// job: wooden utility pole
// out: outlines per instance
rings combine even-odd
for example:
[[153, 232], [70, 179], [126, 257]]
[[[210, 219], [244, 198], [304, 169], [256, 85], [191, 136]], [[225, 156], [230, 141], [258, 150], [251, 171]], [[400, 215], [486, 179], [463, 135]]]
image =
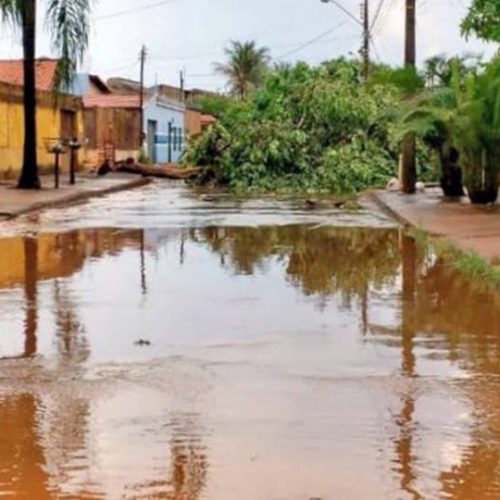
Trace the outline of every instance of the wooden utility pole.
[[364, 0], [364, 4], [362, 5], [363, 15], [363, 46], [362, 50], [363, 56], [363, 73], [366, 80], [368, 79], [370, 71], [370, 37], [369, 0]]
[[139, 141], [139, 147], [142, 148], [144, 139], [144, 91], [145, 69], [145, 63], [147, 54], [147, 50], [144, 44], [140, 53], [140, 108]]
[[[416, 142], [414, 137], [409, 137], [402, 143], [401, 160], [401, 182], [403, 192], [407, 194], [414, 194], [416, 191], [417, 173], [416, 168]], [[416, 0], [406, 0], [406, 15], [405, 38], [405, 66], [408, 68], [416, 68]]]
[[406, 25], [405, 48], [405, 65], [412, 67], [416, 67], [416, 0], [406, 0]]

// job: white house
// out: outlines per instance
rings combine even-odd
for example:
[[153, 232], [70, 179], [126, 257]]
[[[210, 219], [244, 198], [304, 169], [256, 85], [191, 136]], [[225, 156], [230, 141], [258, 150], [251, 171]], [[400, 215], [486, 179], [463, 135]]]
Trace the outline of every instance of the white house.
[[154, 163], [165, 163], [178, 162], [182, 157], [185, 147], [185, 118], [186, 108], [184, 104], [178, 101], [172, 100], [158, 94], [154, 94], [145, 99], [143, 111], [145, 142], [145, 151], [150, 160]]

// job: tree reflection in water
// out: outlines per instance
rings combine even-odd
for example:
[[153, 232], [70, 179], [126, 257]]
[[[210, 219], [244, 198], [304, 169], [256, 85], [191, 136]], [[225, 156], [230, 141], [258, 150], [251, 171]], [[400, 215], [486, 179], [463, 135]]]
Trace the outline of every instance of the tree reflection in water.
[[202, 443], [202, 433], [200, 429], [200, 421], [201, 415], [193, 414], [173, 414], [167, 426], [171, 429], [172, 435], [170, 439], [170, 466], [159, 475], [157, 470], [152, 472], [156, 475], [149, 481], [127, 487], [127, 490], [141, 492], [139, 497], [158, 498], [169, 500], [201, 500], [206, 484], [209, 466], [206, 448]]
[[24, 282], [25, 298], [25, 338], [24, 357], [31, 357], [37, 354], [37, 339], [36, 335], [38, 324], [38, 306], [37, 302], [38, 270], [38, 241], [36, 237], [27, 236], [23, 239], [24, 245], [24, 268], [25, 278]]
[[[459, 275], [427, 249], [418, 249], [414, 240], [399, 231], [299, 226], [248, 228], [214, 228], [195, 230], [193, 241], [203, 241], [215, 252], [221, 255], [221, 262], [238, 274], [253, 274], [265, 268], [272, 257], [282, 262], [287, 279], [307, 295], [317, 295], [325, 299], [334, 294], [339, 295], [347, 306], [358, 300], [363, 332], [370, 335], [370, 340], [401, 351], [401, 376], [410, 380], [418, 376], [416, 347], [434, 356], [447, 352], [447, 361], [475, 375], [500, 375], [500, 300], [497, 294], [484, 291]], [[439, 474], [443, 495], [449, 498], [497, 498], [500, 490], [500, 386], [491, 378], [464, 391], [470, 399], [477, 422], [471, 436], [473, 443], [461, 451], [458, 465]], [[394, 451], [393, 470], [399, 476], [401, 490], [413, 499], [424, 498], [418, 488], [416, 436], [421, 431], [415, 417], [418, 401], [414, 387], [410, 383], [400, 397], [401, 410], [394, 416], [395, 434], [393, 438]], [[369, 302], [373, 291], [395, 283], [397, 276], [401, 276], [401, 324], [393, 329], [369, 323]]]
[[[391, 426], [391, 467], [397, 475], [400, 490], [411, 498], [420, 498], [418, 460], [419, 426], [416, 416], [421, 401], [412, 384], [421, 375], [422, 361], [427, 355], [437, 357], [476, 377], [460, 385], [460, 396], [467, 398], [475, 420], [470, 434], [471, 444], [460, 450], [457, 464], [437, 473], [443, 496], [451, 498], [495, 498], [500, 490], [500, 387], [496, 381], [500, 371], [500, 300], [497, 295], [480, 289], [458, 275], [431, 253], [417, 250], [414, 241], [395, 230], [360, 228], [313, 227], [306, 224], [280, 227], [204, 228], [182, 233], [179, 260], [185, 263], [189, 244], [201, 245], [220, 256], [220, 264], [238, 274], [255, 274], [278, 261], [285, 279], [304, 294], [326, 302], [333, 294], [341, 298], [345, 307], [357, 306], [363, 331], [371, 342], [399, 350], [397, 373], [405, 382]], [[71, 384], [50, 387], [42, 397], [37, 392], [9, 394], [0, 401], [0, 488], [16, 497], [45, 498], [54, 492], [63, 495], [75, 457], [88, 456], [92, 441], [89, 419], [92, 411], [92, 394], [82, 390], [73, 394]], [[44, 279], [44, 290], [49, 290], [52, 298], [58, 370], [69, 378], [84, 376], [84, 368], [90, 354], [86, 329], [78, 310], [78, 301], [73, 298], [69, 277], [82, 267], [87, 258], [119, 253], [126, 246], [138, 251], [139, 289], [142, 294], [148, 293], [145, 270], [145, 240], [143, 231], [93, 231], [77, 231], [61, 235], [23, 238], [24, 279], [20, 284], [24, 292], [24, 349], [22, 355], [30, 360], [37, 355], [37, 331], [40, 322], [38, 281]], [[162, 491], [161, 497], [173, 500], [197, 500], [202, 497], [208, 473], [208, 459], [200, 437], [195, 439], [199, 416], [170, 416], [170, 461], [161, 472], [154, 470], [150, 481], [131, 487], [131, 491]], [[401, 321], [393, 329], [370, 323], [370, 307], [375, 293], [387, 288], [392, 294], [396, 289]], [[100, 491], [96, 485], [84, 485], [70, 494], [81, 494]], [[48, 437], [52, 444], [45, 449], [42, 441]], [[47, 449], [58, 450], [57, 455], [51, 455]], [[33, 377], [38, 374], [33, 363]]]
[[[25, 307], [24, 332], [25, 338], [23, 354], [10, 358], [4, 358], [4, 362], [21, 357], [35, 358], [37, 354], [39, 319], [39, 283], [44, 280], [43, 291], [52, 290], [52, 311], [54, 318], [54, 339], [57, 350], [55, 369], [59, 379], [57, 383], [47, 382], [41, 392], [36, 389], [36, 381], [46, 377], [42, 365], [33, 360], [23, 373], [33, 385], [30, 393], [6, 391], [0, 398], [0, 496], [7, 492], [10, 498], [39, 499], [61, 497], [84, 498], [102, 498], [106, 486], [92, 483], [91, 459], [94, 440], [91, 434], [90, 421], [95, 395], [90, 385], [85, 382], [86, 363], [91, 353], [85, 326], [78, 313], [78, 300], [74, 298], [69, 277], [81, 269], [88, 258], [99, 258], [109, 253], [115, 254], [127, 247], [135, 248], [139, 253], [140, 288], [143, 295], [147, 293], [145, 269], [145, 246], [144, 231], [89, 230], [35, 237], [27, 236], [22, 239], [23, 259], [23, 284]], [[155, 477], [149, 482], [132, 488], [142, 498], [145, 491], [151, 491], [153, 497], [175, 500], [198, 500], [206, 482], [208, 463], [201, 439], [193, 439], [196, 417], [180, 416], [167, 427], [172, 428], [170, 471], [166, 467], [161, 477], [158, 470], [154, 470]], [[18, 239], [12, 239], [12, 248], [17, 248]]]
[[223, 262], [234, 270], [238, 274], [252, 274], [265, 267], [268, 259], [275, 258], [285, 262], [287, 278], [296, 286], [300, 287], [304, 294], [328, 296], [334, 293], [340, 293], [347, 303], [354, 298], [363, 298], [366, 293], [366, 286], [381, 287], [394, 280], [398, 275], [400, 260], [398, 245], [398, 231], [390, 229], [353, 228], [343, 227], [312, 227], [308, 225], [289, 225], [291, 226], [208, 228], [196, 230], [195, 241], [204, 241], [215, 252], [224, 256]]

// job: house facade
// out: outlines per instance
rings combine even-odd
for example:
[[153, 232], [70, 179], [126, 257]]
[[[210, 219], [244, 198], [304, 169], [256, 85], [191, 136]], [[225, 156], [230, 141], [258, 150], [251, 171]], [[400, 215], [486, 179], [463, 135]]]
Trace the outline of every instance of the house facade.
[[[83, 111], [82, 102], [80, 98], [63, 94], [55, 101], [53, 91], [56, 72], [57, 62], [49, 59], [41, 59], [36, 62], [37, 100], [37, 136], [38, 160], [41, 171], [52, 171], [54, 163], [54, 156], [47, 150], [48, 140], [58, 138], [70, 139], [74, 137], [83, 137]], [[7, 178], [17, 176], [22, 168], [23, 160], [24, 132], [23, 89], [24, 81], [22, 60], [0, 61], [0, 176]], [[64, 154], [61, 160], [62, 171], [69, 170], [69, 154]], [[78, 156], [79, 163], [82, 158], [80, 152]]]
[[[207, 127], [216, 122], [216, 118], [211, 115], [203, 113], [201, 106], [197, 102], [199, 98], [214, 95], [213, 93], [198, 89], [187, 90], [175, 86], [163, 84], [159, 84], [146, 89], [146, 94], [150, 96], [156, 95], [161, 98], [165, 98], [167, 103], [173, 104], [184, 108], [183, 146], [190, 138], [199, 134]], [[138, 94], [140, 91], [140, 86], [139, 82], [123, 78], [110, 78], [105, 85], [114, 93], [124, 95]]]
[[156, 94], [145, 96], [142, 114], [139, 95], [102, 94], [84, 97], [84, 109], [85, 135], [88, 141], [85, 151], [85, 159], [88, 164], [93, 166], [101, 164], [106, 160], [114, 162], [121, 161], [131, 158], [138, 160], [142, 151], [152, 163], [175, 163], [180, 161], [185, 148], [185, 132], [184, 125], [185, 105]]
[[152, 163], [176, 163], [180, 161], [185, 149], [185, 115], [186, 109], [183, 103], [165, 97], [161, 95], [155, 94], [146, 101], [144, 107], [144, 116], [145, 152]]
[[84, 123], [86, 142], [86, 146], [84, 150], [85, 163], [90, 167], [94, 167], [100, 165], [106, 161], [116, 162], [129, 158], [138, 159], [141, 145], [141, 127], [140, 98], [136, 95], [129, 96], [110, 94], [104, 95], [92, 95], [84, 97], [83, 101], [84, 107]]

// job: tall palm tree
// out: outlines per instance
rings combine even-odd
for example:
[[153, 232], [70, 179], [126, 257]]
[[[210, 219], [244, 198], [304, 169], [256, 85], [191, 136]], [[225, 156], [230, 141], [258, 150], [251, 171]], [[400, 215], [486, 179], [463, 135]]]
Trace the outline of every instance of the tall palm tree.
[[[41, 185], [38, 173], [36, 127], [36, 89], [35, 66], [36, 38], [37, 0], [0, 0], [0, 13], [4, 21], [15, 27], [21, 27], [24, 59], [24, 124], [25, 132], [23, 165], [18, 187], [22, 189], [39, 189]], [[71, 84], [76, 72], [78, 62], [81, 62], [88, 45], [88, 40], [91, 5], [91, 0], [46, 0], [46, 23], [51, 34], [52, 44], [54, 50], [58, 55], [59, 60], [55, 85], [59, 89]]]
[[257, 48], [255, 41], [240, 42], [236, 41], [231, 41], [229, 46], [224, 50], [228, 58], [227, 63], [215, 63], [215, 70], [228, 78], [231, 89], [231, 94], [243, 100], [247, 98], [251, 91], [258, 87], [262, 83], [270, 57], [268, 48]]

